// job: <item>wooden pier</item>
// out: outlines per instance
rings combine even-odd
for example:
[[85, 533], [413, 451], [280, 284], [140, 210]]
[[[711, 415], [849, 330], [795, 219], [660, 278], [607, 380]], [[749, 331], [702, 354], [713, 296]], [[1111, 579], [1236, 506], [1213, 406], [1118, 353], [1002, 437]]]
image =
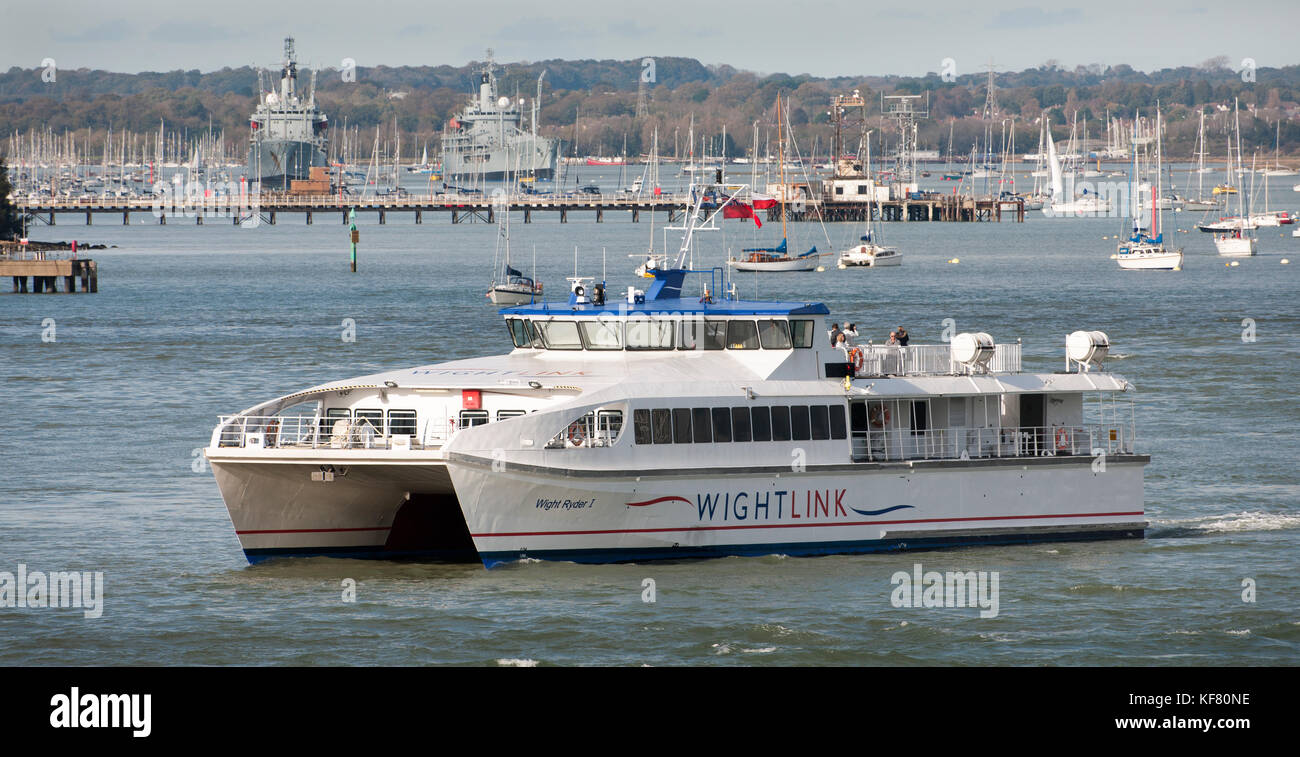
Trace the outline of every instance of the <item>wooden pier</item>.
[[[524, 223], [532, 223], [534, 213], [556, 213], [563, 224], [575, 213], [601, 224], [611, 212], [638, 222], [644, 213], [660, 214], [670, 222], [678, 221], [688, 198], [674, 195], [647, 196], [609, 195], [549, 196], [516, 195], [505, 201], [482, 195], [448, 194], [387, 197], [307, 196], [263, 193], [258, 197], [223, 196], [212, 198], [195, 198], [194, 204], [160, 208], [152, 197], [16, 200], [17, 210], [32, 217], [36, 222], [54, 226], [59, 214], [84, 214], [86, 225], [92, 225], [96, 216], [120, 217], [122, 225], [130, 225], [132, 214], [147, 214], [157, 219], [157, 224], [178, 223], [208, 224], [226, 221], [234, 224], [263, 223], [274, 225], [282, 214], [302, 215], [306, 224], [313, 224], [317, 216], [337, 214], [342, 224], [347, 224], [349, 211], [374, 214], [379, 224], [386, 224], [390, 213], [410, 213], [415, 224], [423, 224], [426, 214], [443, 214], [452, 224], [495, 221], [495, 215], [502, 207], [522, 215]], [[878, 206], [874, 203], [806, 201], [786, 206], [787, 221], [867, 221], [869, 214], [884, 221], [918, 222], [935, 221], [961, 222], [1000, 221], [1006, 212], [1017, 222], [1025, 220], [1023, 200], [925, 193], [918, 197], [885, 201]], [[779, 220], [779, 208], [767, 211], [770, 219]]]
[[81, 258], [52, 260], [44, 259], [14, 259], [4, 255], [0, 260], [0, 277], [11, 277], [14, 293], [54, 293], [59, 291], [59, 280], [64, 281], [62, 292], [74, 294], [77, 290], [77, 280], [80, 279], [80, 291], [84, 293], [97, 293], [97, 266], [94, 260]]

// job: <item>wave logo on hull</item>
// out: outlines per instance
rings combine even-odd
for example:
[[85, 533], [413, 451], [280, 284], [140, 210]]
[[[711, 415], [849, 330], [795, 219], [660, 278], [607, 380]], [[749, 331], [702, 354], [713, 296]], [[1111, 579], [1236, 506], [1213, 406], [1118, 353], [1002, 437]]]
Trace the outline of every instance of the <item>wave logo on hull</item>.
[[667, 502], [681, 502], [696, 508], [699, 522], [743, 520], [785, 520], [824, 519], [832, 521], [851, 517], [849, 511], [862, 516], [877, 516], [903, 509], [914, 509], [913, 505], [896, 505], [875, 510], [861, 509], [850, 506], [844, 501], [848, 494], [848, 489], [828, 489], [824, 490], [787, 490], [724, 492], [696, 494], [694, 500], [679, 496], [671, 495], [627, 503], [627, 507], [646, 507]]

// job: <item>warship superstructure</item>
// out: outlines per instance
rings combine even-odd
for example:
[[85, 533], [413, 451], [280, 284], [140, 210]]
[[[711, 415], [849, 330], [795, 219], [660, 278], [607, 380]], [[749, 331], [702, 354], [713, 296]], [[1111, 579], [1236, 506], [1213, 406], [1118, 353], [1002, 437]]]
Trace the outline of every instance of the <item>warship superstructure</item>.
[[246, 175], [250, 181], [260, 180], [265, 190], [289, 189], [291, 180], [309, 180], [312, 166], [328, 166], [326, 151], [328, 120], [314, 105], [315, 71], [311, 77], [311, 84], [304, 97], [297, 92], [298, 71], [293, 38], [285, 38], [284, 59], [278, 89], [270, 91], [262, 84], [263, 72], [259, 71], [259, 105], [250, 118], [250, 139]]
[[531, 133], [522, 129], [522, 102], [513, 102], [507, 97], [498, 97], [494, 67], [490, 59], [480, 73], [478, 94], [471, 98], [466, 108], [449, 121], [442, 137], [443, 174], [447, 182], [462, 185], [478, 180], [499, 180], [511, 175], [551, 180], [556, 174], [560, 145], [559, 140], [536, 135], [538, 103], [534, 100], [531, 116]]

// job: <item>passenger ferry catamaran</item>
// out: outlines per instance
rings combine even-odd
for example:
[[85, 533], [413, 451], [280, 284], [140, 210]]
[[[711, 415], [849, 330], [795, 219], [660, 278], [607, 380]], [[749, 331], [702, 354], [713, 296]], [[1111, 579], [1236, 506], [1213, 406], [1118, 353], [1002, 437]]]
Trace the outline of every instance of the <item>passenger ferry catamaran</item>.
[[751, 302], [738, 300], [722, 269], [686, 270], [687, 240], [673, 265], [654, 269], [650, 288], [607, 297], [605, 284], [574, 276], [568, 302], [537, 303], [500, 310], [512, 349], [503, 354], [408, 368], [326, 383], [221, 418], [205, 451], [249, 561], [278, 556], [409, 557], [481, 561], [487, 566], [525, 558], [604, 562], [779, 553], [801, 555], [1144, 536], [1143, 471], [1150, 457], [1136, 452], [1131, 383], [1101, 367], [1110, 343], [1101, 332], [1078, 331], [1068, 337], [1066, 371], [1022, 372], [1020, 342], [996, 344], [987, 333], [961, 334], [945, 345], [866, 346], [846, 355], [827, 340], [829, 310], [815, 301]]

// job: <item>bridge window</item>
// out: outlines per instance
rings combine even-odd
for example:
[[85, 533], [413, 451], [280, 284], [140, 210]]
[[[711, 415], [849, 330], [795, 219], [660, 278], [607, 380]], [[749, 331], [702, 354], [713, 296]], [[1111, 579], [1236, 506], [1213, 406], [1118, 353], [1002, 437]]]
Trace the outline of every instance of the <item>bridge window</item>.
[[627, 350], [673, 350], [673, 334], [675, 327], [675, 322], [670, 320], [653, 320], [641, 318], [629, 318], [626, 327]]
[[792, 342], [795, 348], [811, 348], [813, 343], [814, 328], [813, 327], [814, 323], [810, 320], [794, 320], [790, 322]]
[[725, 348], [726, 342], [726, 321], [690, 319], [681, 322], [681, 336], [679, 349], [688, 350], [700, 349], [709, 350], [721, 350]]
[[541, 321], [536, 324], [548, 349], [561, 350], [582, 350], [583, 346], [576, 322], [570, 321]]
[[530, 348], [534, 346], [535, 339], [530, 327], [530, 323], [522, 319], [508, 319], [507, 323], [515, 348]]
[[588, 349], [593, 350], [620, 350], [622, 346], [622, 333], [621, 324], [616, 321], [594, 320], [585, 320], [580, 323], [582, 334]]
[[759, 349], [759, 342], [756, 325], [753, 321], [741, 320], [727, 321], [727, 345], [729, 349], [738, 350], [750, 350]]
[[791, 340], [787, 322], [778, 320], [764, 320], [758, 322], [758, 327], [760, 339], [763, 348], [780, 350], [791, 349]]

